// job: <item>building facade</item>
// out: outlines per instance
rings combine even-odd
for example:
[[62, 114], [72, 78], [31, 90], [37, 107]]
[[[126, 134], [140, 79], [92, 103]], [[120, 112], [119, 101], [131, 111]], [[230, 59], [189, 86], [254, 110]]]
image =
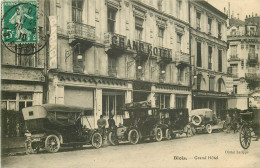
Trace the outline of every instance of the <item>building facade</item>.
[[122, 111], [120, 110], [124, 103], [143, 101], [151, 101], [152, 106], [162, 108], [186, 108], [191, 109], [190, 65], [189, 42], [188, 1], [137, 0], [105, 0], [93, 1], [89, 0], [61, 1], [57, 0], [55, 1], [50, 1], [50, 16], [57, 16], [57, 54], [53, 59], [50, 55], [50, 60], [54, 60], [51, 65], [48, 75], [49, 83], [48, 87], [49, 91], [48, 98], [48, 103], [75, 105], [93, 108], [95, 112], [89, 121], [94, 125], [101, 114], [107, 119], [110, 115], [115, 115], [115, 120], [117, 124], [122, 123]]
[[228, 57], [228, 63], [230, 74], [232, 74], [233, 80], [233, 89], [232, 96], [229, 100], [229, 107], [232, 108], [246, 109], [251, 106], [252, 101], [249, 100], [253, 93], [259, 91], [260, 76], [259, 63], [259, 59], [258, 55], [260, 54], [260, 17], [256, 15], [249, 16], [246, 17], [245, 21], [242, 21], [236, 18], [230, 18], [229, 21], [228, 34], [227, 39], [229, 44]]
[[226, 87], [227, 71], [226, 57], [227, 53], [226, 24], [227, 15], [221, 12], [207, 2], [205, 1], [190, 1], [190, 23], [191, 29], [190, 33], [191, 37], [190, 40], [192, 70], [192, 109], [205, 108], [210, 108], [216, 113], [218, 117], [223, 117], [222, 111], [227, 108], [227, 101], [228, 95]]

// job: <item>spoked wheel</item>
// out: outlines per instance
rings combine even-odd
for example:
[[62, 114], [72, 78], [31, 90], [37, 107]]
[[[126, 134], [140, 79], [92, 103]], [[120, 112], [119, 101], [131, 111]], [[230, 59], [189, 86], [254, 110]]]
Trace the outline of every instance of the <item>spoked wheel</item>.
[[162, 129], [157, 127], [156, 129], [155, 127], [155, 139], [157, 142], [161, 141], [163, 136], [162, 135]]
[[108, 135], [109, 142], [113, 145], [118, 145], [119, 144], [116, 133], [115, 131], [111, 131], [110, 133], [109, 131], [109, 137]]
[[50, 135], [46, 138], [45, 143], [45, 147], [48, 152], [54, 153], [58, 151], [60, 147], [60, 142], [59, 138], [55, 135]]
[[208, 134], [211, 134], [212, 132], [212, 126], [209, 124], [206, 125], [206, 130]]
[[240, 138], [239, 136], [240, 140], [240, 143], [242, 147], [242, 148], [247, 149], [248, 149], [251, 143], [251, 130], [247, 127], [249, 126], [243, 125], [240, 130]]
[[32, 142], [33, 141], [27, 140], [25, 142], [25, 146], [26, 152], [27, 154], [31, 154], [38, 153], [40, 149], [38, 145], [37, 144]]
[[137, 130], [135, 129], [133, 129], [129, 131], [128, 135], [128, 139], [131, 144], [137, 144], [139, 141], [140, 136], [139, 135]]
[[93, 134], [91, 141], [92, 145], [92, 146], [98, 149], [99, 148], [102, 146], [102, 137], [100, 133], [96, 132]]
[[169, 140], [171, 139], [171, 136], [170, 129], [167, 128], [165, 134], [166, 139]]

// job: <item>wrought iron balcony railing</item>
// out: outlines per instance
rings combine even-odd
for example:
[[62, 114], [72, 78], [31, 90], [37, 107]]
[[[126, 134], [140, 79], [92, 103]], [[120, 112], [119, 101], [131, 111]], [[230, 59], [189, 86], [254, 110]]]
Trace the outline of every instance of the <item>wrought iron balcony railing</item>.
[[187, 63], [185, 64], [190, 64], [190, 55], [187, 53], [180, 52], [176, 52], [175, 57], [175, 61], [178, 62]]
[[85, 24], [82, 23], [68, 22], [67, 27], [68, 31], [69, 39], [75, 40], [76, 39], [80, 39], [82, 40], [93, 41], [91, 42], [95, 41], [95, 27]]
[[248, 53], [248, 58], [247, 63], [251, 65], [253, 64], [257, 64], [258, 62], [258, 54], [254, 53]]
[[230, 55], [230, 58], [227, 60], [230, 61], [240, 61], [240, 57], [239, 59], [237, 54]]

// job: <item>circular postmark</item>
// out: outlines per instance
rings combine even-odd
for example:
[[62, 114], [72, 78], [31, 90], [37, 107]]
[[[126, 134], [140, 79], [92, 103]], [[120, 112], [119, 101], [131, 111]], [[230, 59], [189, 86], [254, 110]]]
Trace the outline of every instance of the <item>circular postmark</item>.
[[29, 0], [24, 2], [6, 1], [2, 2], [2, 10], [4, 14], [1, 21], [2, 23], [2, 42], [5, 47], [10, 51], [17, 54], [22, 55], [31, 55], [35, 54], [43, 49], [47, 44], [49, 40], [49, 19], [47, 15], [43, 11], [39, 11], [38, 1], [34, 0]]

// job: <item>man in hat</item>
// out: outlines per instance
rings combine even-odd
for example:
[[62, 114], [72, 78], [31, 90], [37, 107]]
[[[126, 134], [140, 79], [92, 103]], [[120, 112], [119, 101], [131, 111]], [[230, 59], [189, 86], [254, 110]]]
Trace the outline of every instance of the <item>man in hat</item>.
[[114, 118], [113, 120], [114, 115], [110, 115], [109, 119], [108, 120], [109, 127], [110, 129], [114, 129], [116, 127], [115, 122]]

